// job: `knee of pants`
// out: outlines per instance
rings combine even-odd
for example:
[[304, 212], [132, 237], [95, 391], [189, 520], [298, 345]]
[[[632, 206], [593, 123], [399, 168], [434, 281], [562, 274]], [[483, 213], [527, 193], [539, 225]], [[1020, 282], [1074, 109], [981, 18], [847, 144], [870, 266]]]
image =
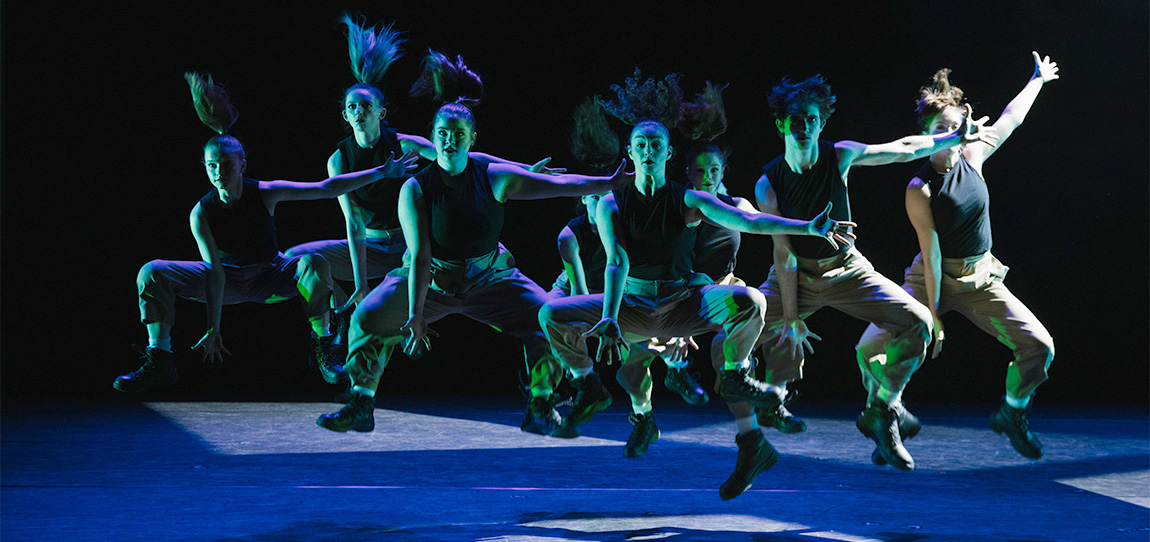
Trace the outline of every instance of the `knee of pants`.
[[1053, 359], [1055, 354], [1055, 350], [1053, 338], [1047, 333], [1043, 332], [1044, 333], [1031, 335], [1024, 340], [1020, 340], [1016, 348], [1016, 356], [1021, 359], [1024, 358], [1037, 358], [1041, 357], [1045, 359], [1045, 366], [1049, 366]]
[[137, 279], [138, 290], [142, 293], [150, 286], [155, 284], [157, 275], [158, 275], [157, 271], [160, 266], [159, 260], [152, 260], [142, 266], [138, 272]]
[[925, 343], [930, 341], [932, 332], [933, 318], [929, 310], [924, 306], [920, 305], [912, 309], [907, 317], [907, 321], [904, 330], [898, 334], [904, 337], [916, 337], [920, 339]]
[[330, 267], [326, 259], [317, 254], [305, 254], [299, 257], [296, 278], [301, 281], [312, 280], [317, 280], [324, 284], [331, 284]]
[[538, 312], [538, 322], [545, 335], [550, 335], [551, 330], [556, 322], [556, 317], [550, 303], [546, 303], [541, 306]]
[[759, 290], [748, 287], [744, 293], [735, 294], [733, 298], [736, 304], [739, 308], [739, 313], [744, 314], [749, 313], [753, 315], [757, 314], [759, 318], [763, 318], [766, 309], [767, 303], [765, 295]]

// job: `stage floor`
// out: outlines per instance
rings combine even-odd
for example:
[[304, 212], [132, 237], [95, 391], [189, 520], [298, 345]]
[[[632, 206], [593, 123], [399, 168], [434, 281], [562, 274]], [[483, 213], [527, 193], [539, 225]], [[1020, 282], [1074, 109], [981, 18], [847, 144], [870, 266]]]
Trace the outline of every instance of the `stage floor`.
[[641, 459], [623, 459], [622, 446], [630, 432], [625, 399], [617, 394], [615, 404], [586, 425], [581, 439], [564, 440], [521, 433], [522, 400], [383, 397], [377, 406], [375, 433], [335, 434], [314, 425], [316, 416], [339, 408], [331, 402], [168, 402], [128, 396], [90, 401], [4, 402], [0, 455], [0, 536], [3, 540], [234, 541], [498, 540], [503, 541], [614, 540], [924, 542], [1150, 540], [1150, 424], [1145, 409], [1095, 408], [1072, 405], [1037, 406], [1030, 419], [1047, 448], [1043, 460], [1027, 461], [985, 425], [994, 404], [909, 404], [925, 423], [921, 434], [907, 443], [918, 468], [909, 474], [870, 464], [871, 443], [853, 427], [859, 406], [803, 400], [791, 407], [808, 421], [809, 431], [796, 435], [765, 433], [783, 457], [740, 498], [721, 502], [717, 490], [735, 464], [734, 425], [721, 402], [693, 408], [682, 404], [655, 404], [662, 437]]

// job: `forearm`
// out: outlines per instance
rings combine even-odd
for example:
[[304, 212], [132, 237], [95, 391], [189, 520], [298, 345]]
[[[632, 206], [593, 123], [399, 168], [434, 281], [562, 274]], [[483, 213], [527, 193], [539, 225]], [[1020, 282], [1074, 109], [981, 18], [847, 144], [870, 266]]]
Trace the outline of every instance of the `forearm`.
[[922, 255], [924, 276], [924, 288], [927, 300], [927, 306], [933, 316], [937, 321], [939, 314], [939, 306], [941, 291], [941, 281], [942, 277], [941, 262], [941, 252], [936, 248], [928, 247], [923, 247]]
[[320, 189], [326, 192], [328, 197], [335, 197], [352, 191], [378, 180], [382, 178], [382, 172], [377, 168], [372, 168], [366, 170], [341, 174], [329, 178], [320, 182]]
[[767, 213], [747, 213], [747, 224], [746, 233], [767, 235], [774, 234], [799, 235], [810, 235], [809, 221], [786, 218]]
[[[1036, 75], [1031, 78], [1023, 89], [1005, 108], [1000, 119], [1001, 123], [1011, 128], [1018, 126], [1022, 123], [1032, 106], [1043, 85], [1043, 80]], [[998, 126], [1000, 122], [994, 124]]]
[[221, 331], [221, 323], [223, 300], [223, 292], [226, 280], [224, 272], [218, 263], [215, 265], [208, 264], [209, 268], [207, 279], [205, 285], [205, 302], [207, 314], [207, 323], [208, 333]]
[[625, 281], [629, 270], [629, 266], [626, 262], [615, 265], [608, 265], [605, 270], [604, 287], [604, 301], [602, 318], [608, 319], [617, 320], [625, 285]]
[[797, 307], [797, 285], [798, 281], [797, 258], [791, 253], [785, 250], [785, 254], [775, 253], [775, 272], [778, 283], [784, 321], [795, 321], [800, 319]]
[[361, 225], [356, 225], [349, 222], [347, 227], [348, 239], [348, 243], [354, 283], [356, 291], [361, 292], [368, 292], [367, 264], [367, 253], [365, 237], [365, 233]]
[[409, 318], [422, 318], [425, 301], [430, 282], [430, 276], [431, 260], [430, 255], [422, 254], [414, 257], [409, 269], [408, 291], [409, 311]]

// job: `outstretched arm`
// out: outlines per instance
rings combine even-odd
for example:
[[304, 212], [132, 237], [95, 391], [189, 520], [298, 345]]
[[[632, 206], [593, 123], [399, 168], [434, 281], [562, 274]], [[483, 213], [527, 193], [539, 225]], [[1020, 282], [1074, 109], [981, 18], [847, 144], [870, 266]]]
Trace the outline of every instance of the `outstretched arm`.
[[942, 349], [944, 338], [943, 326], [939, 318], [939, 304], [941, 285], [941, 253], [938, 236], [930, 206], [931, 191], [929, 185], [916, 177], [908, 185], [905, 198], [907, 214], [915, 230], [922, 255], [927, 305], [932, 315], [933, 322], [932, 333], [935, 344], [931, 359], [937, 358]]
[[225, 277], [218, 248], [202, 207], [197, 203], [190, 216], [191, 228], [202, 258], [208, 267], [208, 274], [205, 286], [205, 300], [208, 328], [203, 336], [192, 349], [203, 348], [202, 361], [223, 362], [223, 354], [232, 355], [223, 345], [220, 325], [221, 321]]
[[960, 144], [981, 140], [991, 145], [996, 144], [997, 138], [995, 130], [991, 127], [986, 127], [989, 117], [983, 117], [977, 120], [971, 120], [972, 112], [968, 104], [963, 124], [953, 131], [941, 134], [908, 136], [891, 142], [880, 144], [868, 144], [846, 140], [835, 143], [835, 147], [840, 170], [845, 173], [852, 166], [872, 166], [908, 162], [929, 156], [934, 153]]
[[966, 148], [967, 158], [977, 167], [993, 154], [1010, 136], [1016, 128], [1021, 125], [1044, 84], [1059, 78], [1057, 64], [1051, 61], [1048, 55], [1042, 59], [1037, 52], [1032, 52], [1035, 64], [1034, 73], [1022, 90], [1006, 107], [999, 119], [992, 126], [998, 131], [998, 146], [981, 145], [971, 145]]
[[260, 181], [260, 187], [264, 194], [264, 201], [270, 212], [279, 201], [327, 199], [336, 197], [381, 179], [402, 177], [415, 166], [417, 158], [414, 153], [407, 153], [401, 157], [392, 159], [377, 167], [361, 171], [335, 175], [321, 182], [272, 181]]
[[[558, 237], [558, 246], [559, 254], [567, 276], [569, 289], [568, 295], [584, 295], [589, 293], [587, 285], [584, 267], [582, 263], [580, 246], [576, 237], [570, 228], [565, 226]], [[595, 209], [588, 209], [588, 212], [595, 212]]]
[[491, 164], [488, 169], [492, 191], [498, 201], [541, 199], [555, 197], [575, 197], [606, 192], [623, 187], [633, 181], [633, 174], [628, 174], [624, 171], [625, 159], [611, 177], [598, 177], [570, 174], [549, 175], [527, 171], [519, 167], [505, 164]]
[[[545, 166], [552, 158], [545, 158], [533, 164], [520, 163], [484, 153], [471, 152], [468, 156], [472, 159], [488, 165], [496, 163], [507, 164], [523, 168], [533, 172], [548, 173], [560, 173], [565, 172], [566, 168], [549, 168]], [[436, 160], [437, 156], [434, 144], [429, 140], [421, 136], [405, 134], [397, 134], [403, 152], [415, 152], [422, 158], [429, 160]]]
[[855, 235], [847, 231], [844, 227], [856, 225], [852, 222], [829, 220], [830, 204], [821, 214], [811, 221], [784, 218], [774, 214], [749, 211], [728, 205], [710, 193], [693, 190], [686, 190], [684, 201], [691, 216], [684, 217], [688, 223], [704, 218], [721, 227], [731, 230], [754, 234], [772, 234], [805, 235], [824, 237], [837, 249], [840, 243], [848, 246]]

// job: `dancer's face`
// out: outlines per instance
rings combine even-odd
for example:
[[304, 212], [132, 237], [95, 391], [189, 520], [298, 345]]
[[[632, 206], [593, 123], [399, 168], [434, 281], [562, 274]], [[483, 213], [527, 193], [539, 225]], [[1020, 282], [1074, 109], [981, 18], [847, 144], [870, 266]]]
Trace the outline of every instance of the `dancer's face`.
[[440, 161], [453, 162], [460, 159], [465, 159], [476, 138], [472, 124], [465, 119], [437, 116], [432, 131], [432, 138]]
[[386, 115], [386, 110], [371, 92], [365, 89], [357, 89], [347, 94], [344, 103], [343, 119], [351, 125], [353, 130], [361, 132], [378, 128], [379, 124]]
[[591, 224], [594, 225], [597, 223], [596, 216], [596, 210], [599, 202], [606, 193], [601, 194], [591, 194], [582, 196], [582, 202], [586, 208], [588, 217]]
[[927, 123], [925, 133], [929, 135], [936, 135], [950, 132], [956, 130], [961, 124], [963, 120], [963, 111], [956, 107], [947, 107], [942, 112], [937, 114]]
[[687, 175], [694, 189], [707, 192], [713, 194], [717, 192], [724, 175], [725, 165], [720, 155], [713, 152], [705, 152], [697, 155], [694, 160], [687, 168]]
[[669, 143], [669, 134], [665, 127], [657, 123], [651, 123], [638, 125], [632, 132], [628, 149], [628, 154], [635, 166], [637, 175], [644, 175], [663, 176], [666, 172], [666, 165], [672, 154], [672, 149]]
[[242, 176], [246, 168], [246, 160], [234, 154], [223, 152], [217, 147], [211, 146], [204, 149], [204, 166], [210, 182], [218, 189], [226, 191], [235, 190], [242, 182]]
[[804, 105], [794, 108], [786, 118], [781, 120], [776, 120], [776, 125], [784, 137], [785, 142], [789, 145], [794, 145], [800, 148], [805, 148], [813, 143], [817, 143], [821, 131], [825, 125], [825, 121], [821, 116], [818, 106], [812, 102]]
[[[941, 112], [932, 117], [926, 125], [925, 134], [930, 135], [936, 135], [951, 132], [957, 129], [962, 123], [964, 115], [964, 110], [952, 106], [946, 108]], [[937, 158], [942, 159], [961, 152], [963, 147], [962, 144], [942, 150], [935, 154]]]

